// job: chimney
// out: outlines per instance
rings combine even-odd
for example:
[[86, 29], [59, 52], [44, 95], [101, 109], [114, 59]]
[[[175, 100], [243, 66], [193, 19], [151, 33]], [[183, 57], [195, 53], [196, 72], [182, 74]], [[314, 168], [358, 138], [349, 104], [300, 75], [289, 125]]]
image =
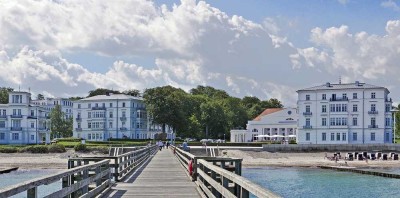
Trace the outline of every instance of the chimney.
[[359, 81], [355, 81], [355, 85], [358, 86], [359, 86]]
[[330, 83], [328, 81], [326, 84], [326, 87], [330, 87]]

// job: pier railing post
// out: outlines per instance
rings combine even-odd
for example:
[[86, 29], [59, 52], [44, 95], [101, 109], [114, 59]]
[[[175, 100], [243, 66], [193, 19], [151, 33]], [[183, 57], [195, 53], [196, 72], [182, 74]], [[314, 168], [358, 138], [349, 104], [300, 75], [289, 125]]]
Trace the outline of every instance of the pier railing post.
[[27, 198], [37, 198], [37, 187], [33, 187], [35, 188], [28, 189], [27, 192]]
[[[89, 173], [88, 169], [87, 169], [83, 171], [83, 178], [80, 180], [84, 180], [88, 178]], [[83, 194], [87, 193], [89, 188], [88, 189], [88, 185], [84, 186], [83, 186], [82, 190], [82, 194]], [[84, 165], [90, 164], [89, 163], [89, 161], [84, 161]]]
[[119, 158], [117, 157], [115, 158], [114, 159], [114, 178], [115, 182], [118, 182], [119, 180]]

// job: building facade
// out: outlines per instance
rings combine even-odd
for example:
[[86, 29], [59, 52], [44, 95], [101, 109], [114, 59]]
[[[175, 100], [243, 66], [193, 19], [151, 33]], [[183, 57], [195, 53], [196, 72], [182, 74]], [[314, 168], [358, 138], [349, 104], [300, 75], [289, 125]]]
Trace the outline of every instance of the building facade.
[[[276, 141], [292, 139], [296, 139], [297, 129], [297, 122], [298, 118], [297, 109], [293, 108], [270, 108], [264, 110], [261, 114], [254, 119], [248, 122], [246, 130], [231, 130], [230, 132], [231, 142], [242, 142], [265, 141], [274, 140]], [[264, 137], [257, 137], [261, 135]]]
[[9, 104], [0, 104], [0, 144], [35, 144], [44, 142], [49, 143], [50, 141], [50, 131], [49, 112], [45, 106], [40, 105], [36, 105], [31, 102], [31, 94], [27, 92], [9, 92]]
[[392, 115], [391, 111], [392, 105], [392, 100], [388, 98], [389, 92], [387, 88], [363, 83], [356, 81], [355, 83], [341, 84], [335, 84], [327, 83], [322, 85], [296, 91], [298, 94], [298, 108], [299, 112], [298, 133], [298, 144], [364, 144], [391, 143], [393, 139], [392, 122]]
[[[154, 139], [154, 135], [162, 131], [161, 127], [152, 123], [147, 114], [146, 108], [142, 98], [121, 94], [105, 94], [82, 99], [78, 101], [74, 101], [73, 108], [73, 136], [77, 138], [82, 138], [91, 141], [104, 141], [115, 138], [120, 139], [124, 138], [131, 139]], [[169, 128], [167, 128], [167, 138], [170, 139], [174, 136], [173, 131]]]

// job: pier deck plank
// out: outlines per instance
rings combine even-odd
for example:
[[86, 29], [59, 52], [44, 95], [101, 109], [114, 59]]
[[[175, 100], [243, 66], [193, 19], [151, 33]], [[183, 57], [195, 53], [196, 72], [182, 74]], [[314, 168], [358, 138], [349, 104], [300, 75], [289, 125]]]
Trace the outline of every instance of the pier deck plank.
[[189, 198], [194, 197], [201, 197], [197, 190], [197, 186], [192, 182], [179, 162], [173, 154], [171, 150], [167, 149], [163, 149], [162, 151], [158, 151], [152, 159], [146, 164], [145, 164], [132, 175], [123, 182], [118, 182], [111, 190], [107, 197], [117, 198], [118, 197], [144, 197], [148, 198], [155, 197], [185, 197]]

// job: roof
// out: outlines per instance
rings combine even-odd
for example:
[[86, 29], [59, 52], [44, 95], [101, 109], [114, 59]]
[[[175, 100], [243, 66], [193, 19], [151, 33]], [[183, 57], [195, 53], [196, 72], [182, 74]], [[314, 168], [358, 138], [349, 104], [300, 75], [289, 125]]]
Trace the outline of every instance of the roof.
[[365, 83], [362, 83], [357, 82], [353, 83], [344, 83], [336, 84], [328, 83], [321, 85], [303, 89], [297, 90], [300, 91], [308, 91], [323, 90], [327, 90], [354, 89], [384, 89], [388, 90], [385, 87], [373, 85]]
[[260, 121], [263, 116], [267, 115], [283, 110], [283, 108], [268, 108], [266, 109], [259, 115], [257, 117], [252, 120], [254, 121]]
[[139, 100], [144, 100], [141, 98], [123, 94], [112, 94], [108, 95], [97, 95], [95, 96], [82, 99], [79, 101], [84, 101], [101, 100], [113, 100], [117, 99], [122, 100], [128, 100], [132, 99]]

